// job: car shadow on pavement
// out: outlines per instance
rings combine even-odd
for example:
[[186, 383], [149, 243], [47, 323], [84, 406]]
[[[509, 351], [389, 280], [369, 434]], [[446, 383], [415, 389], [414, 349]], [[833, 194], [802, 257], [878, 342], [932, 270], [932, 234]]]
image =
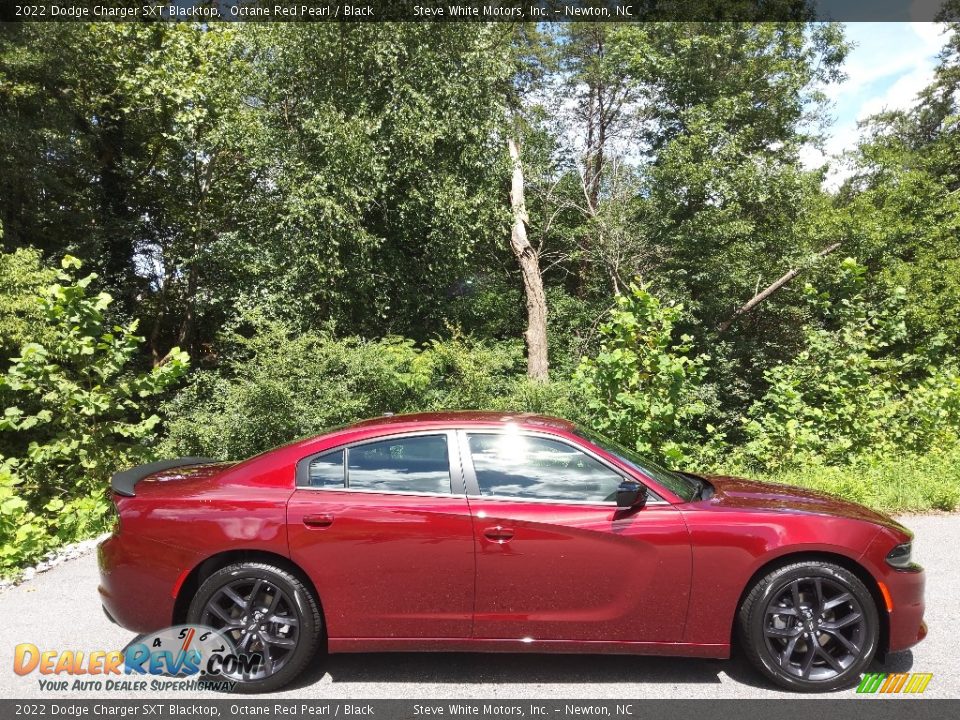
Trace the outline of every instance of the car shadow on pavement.
[[351, 653], [325, 656], [321, 654], [288, 689], [310, 686], [329, 674], [333, 683], [423, 683], [572, 684], [642, 682], [677, 683], [720, 683], [718, 673], [726, 667], [726, 661], [663, 657], [612, 655], [564, 655], [560, 654], [502, 653]]
[[[321, 651], [301, 675], [283, 689], [287, 691], [313, 686], [329, 674], [333, 683], [369, 683], [454, 684], [473, 683], [518, 684], [662, 683], [671, 684], [720, 684], [720, 672], [740, 684], [760, 689], [777, 689], [757, 672], [736, 648], [729, 660], [653, 656], [513, 653], [352, 653], [328, 655]], [[875, 659], [868, 668], [869, 672], [908, 672], [914, 663], [912, 650], [890, 654], [882, 661]], [[136, 635], [127, 645], [142, 641], [145, 635]]]
[[[311, 686], [329, 675], [332, 683], [501, 684], [576, 684], [609, 683], [719, 684], [721, 672], [739, 684], [772, 691], [777, 689], [757, 672], [739, 652], [728, 660], [621, 655], [445, 653], [372, 653], [325, 655], [320, 653], [303, 674], [284, 689], [292, 690]], [[875, 660], [868, 669], [872, 672], [907, 672], [913, 665], [912, 652], [890, 654], [884, 663]]]

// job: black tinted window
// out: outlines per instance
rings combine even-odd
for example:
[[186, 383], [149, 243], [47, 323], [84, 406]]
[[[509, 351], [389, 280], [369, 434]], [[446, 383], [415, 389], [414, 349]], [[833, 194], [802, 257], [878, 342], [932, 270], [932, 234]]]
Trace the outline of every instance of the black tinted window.
[[445, 493], [450, 493], [450, 477], [446, 435], [436, 435], [392, 439], [354, 446], [349, 449], [349, 464], [348, 483], [350, 488], [383, 491]]
[[579, 501], [616, 501], [616, 489], [621, 481], [620, 475], [584, 453], [565, 443], [555, 440], [512, 433], [498, 434], [469, 434], [469, 445], [481, 494], [550, 500]]
[[311, 487], [343, 488], [345, 484], [344, 465], [344, 454], [343, 449], [312, 459], [309, 464], [307, 485]]

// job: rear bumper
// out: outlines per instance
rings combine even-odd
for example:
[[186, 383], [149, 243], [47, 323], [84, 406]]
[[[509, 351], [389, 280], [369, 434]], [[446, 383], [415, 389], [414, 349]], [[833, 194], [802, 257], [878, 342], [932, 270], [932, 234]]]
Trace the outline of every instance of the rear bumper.
[[171, 626], [175, 601], [172, 592], [184, 567], [191, 567], [184, 552], [152, 541], [145, 541], [129, 535], [112, 535], [99, 544], [97, 549], [100, 578], [98, 590], [104, 611], [113, 622], [135, 632], [152, 632]]

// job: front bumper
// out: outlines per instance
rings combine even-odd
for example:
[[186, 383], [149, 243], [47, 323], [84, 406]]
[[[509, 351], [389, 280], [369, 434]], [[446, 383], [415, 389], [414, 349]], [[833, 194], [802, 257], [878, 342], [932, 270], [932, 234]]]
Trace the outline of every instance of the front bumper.
[[892, 609], [888, 609], [889, 629], [888, 651], [897, 652], [908, 649], [923, 640], [927, 634], [927, 626], [923, 618], [925, 607], [924, 600], [925, 574], [922, 569], [907, 571], [893, 570], [880, 580], [886, 584], [892, 604]]
[[892, 538], [886, 531], [877, 535], [864, 555], [862, 560], [879, 585], [885, 607], [888, 621], [888, 634], [886, 648], [887, 652], [899, 652], [912, 647], [924, 639], [927, 633], [927, 626], [923, 619], [925, 607], [924, 598], [926, 575], [920, 566], [902, 570], [891, 567], [885, 559], [890, 549], [903, 539]]

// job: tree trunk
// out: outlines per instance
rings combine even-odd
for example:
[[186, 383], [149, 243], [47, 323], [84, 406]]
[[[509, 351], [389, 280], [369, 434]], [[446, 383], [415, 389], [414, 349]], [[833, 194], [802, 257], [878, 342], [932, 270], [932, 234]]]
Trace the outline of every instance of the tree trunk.
[[[719, 332], [723, 333], [741, 316], [752, 310], [793, 279], [806, 268], [799, 267], [790, 270], [773, 283], [758, 293], [746, 303], [735, 311], [733, 315], [719, 326]], [[823, 249], [814, 256], [814, 262], [838, 249], [842, 244], [838, 242]]]
[[509, 138], [508, 145], [513, 167], [510, 199], [513, 216], [513, 223], [511, 233], [511, 247], [520, 265], [523, 280], [528, 320], [525, 335], [528, 358], [528, 377], [537, 381], [547, 381], [549, 376], [547, 347], [546, 302], [538, 254], [529, 242], [526, 227], [529, 220], [525, 205], [523, 169], [516, 140]]

